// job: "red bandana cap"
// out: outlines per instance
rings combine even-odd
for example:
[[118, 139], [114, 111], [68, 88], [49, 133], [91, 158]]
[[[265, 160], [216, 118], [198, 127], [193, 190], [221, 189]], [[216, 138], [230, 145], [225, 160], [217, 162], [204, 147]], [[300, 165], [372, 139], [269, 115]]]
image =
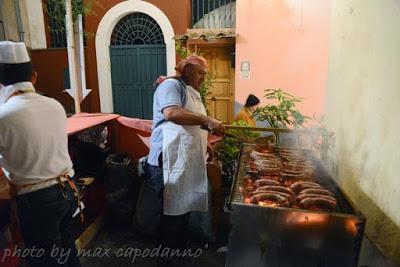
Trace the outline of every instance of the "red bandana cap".
[[177, 75], [182, 75], [184, 71], [185, 68], [190, 65], [197, 65], [207, 69], [208, 67], [206, 59], [203, 58], [203, 57], [195, 55], [192, 55], [181, 61], [176, 65], [175, 70], [177, 71]]

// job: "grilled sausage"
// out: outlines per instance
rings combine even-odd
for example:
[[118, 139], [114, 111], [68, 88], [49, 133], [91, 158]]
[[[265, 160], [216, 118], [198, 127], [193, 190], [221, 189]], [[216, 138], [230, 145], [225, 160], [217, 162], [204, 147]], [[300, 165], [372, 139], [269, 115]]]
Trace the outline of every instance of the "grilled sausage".
[[318, 189], [323, 189], [323, 187], [322, 186], [318, 184], [313, 182], [299, 181], [294, 183], [289, 187], [293, 190], [293, 191], [297, 193], [305, 189], [311, 189], [309, 188]]
[[282, 196], [288, 199], [290, 203], [292, 203], [294, 199], [292, 195], [282, 192], [278, 191], [264, 190], [257, 189], [250, 194], [252, 195], [256, 195], [262, 193], [268, 193], [277, 194]]
[[252, 195], [250, 202], [254, 204], [258, 204], [261, 201], [266, 200], [274, 202], [282, 206], [289, 206], [289, 200], [285, 197], [275, 193], [259, 193], [253, 196]]
[[259, 179], [254, 182], [254, 184], [257, 188], [258, 187], [266, 185], [280, 185], [280, 183], [274, 180], [268, 179]]
[[254, 150], [250, 153], [250, 157], [254, 160], [261, 159], [276, 158], [276, 157], [273, 152], [264, 152], [266, 153], [259, 152], [255, 150]]
[[333, 194], [329, 191], [325, 189], [307, 188], [309, 189], [305, 189], [301, 191], [300, 191], [299, 195], [304, 194], [317, 194], [322, 195], [333, 196]]
[[300, 194], [297, 198], [297, 199], [300, 203], [303, 199], [308, 198], [322, 198], [330, 200], [336, 202], [336, 199], [334, 197], [326, 195], [314, 194]]
[[337, 205], [336, 199], [335, 202], [325, 198], [315, 197], [317, 198], [307, 198], [303, 199], [300, 203], [300, 206], [307, 209], [336, 209]]
[[294, 195], [293, 191], [289, 188], [287, 188], [283, 186], [269, 185], [265, 185], [267, 186], [262, 186], [257, 189], [261, 190], [276, 191], [277, 191], [286, 193], [291, 195], [294, 196]]
[[259, 174], [258, 179], [264, 179], [275, 180], [279, 180], [280, 176], [279, 178], [279, 175], [260, 175]]

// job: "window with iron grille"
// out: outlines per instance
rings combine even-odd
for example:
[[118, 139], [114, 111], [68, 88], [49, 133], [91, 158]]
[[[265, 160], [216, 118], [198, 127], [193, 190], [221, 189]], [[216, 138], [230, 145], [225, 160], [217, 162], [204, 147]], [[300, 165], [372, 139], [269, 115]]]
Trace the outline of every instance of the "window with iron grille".
[[[67, 47], [66, 29], [65, 24], [65, 5], [61, 4], [60, 0], [48, 0], [47, 4], [46, 9], [48, 16], [48, 23], [51, 39], [51, 47], [56, 48], [63, 48]], [[77, 9], [83, 11], [83, 0], [78, 0], [72, 3], [77, 3]], [[86, 43], [86, 38], [84, 38], [84, 46]], [[83, 18], [83, 29], [85, 25]]]
[[236, 0], [192, 0], [192, 28], [235, 28], [236, 12]]
[[122, 45], [139, 45], [160, 44], [164, 44], [164, 39], [162, 31], [159, 25], [154, 19], [147, 15], [143, 13], [132, 13], [122, 18], [117, 24], [114, 29], [112, 33], [111, 40], [111, 45], [117, 46]]

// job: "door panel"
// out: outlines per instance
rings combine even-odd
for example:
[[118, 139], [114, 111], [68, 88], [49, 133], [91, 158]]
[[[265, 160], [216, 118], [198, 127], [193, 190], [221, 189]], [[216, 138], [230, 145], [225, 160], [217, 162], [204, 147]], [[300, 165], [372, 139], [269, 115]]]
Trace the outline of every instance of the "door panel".
[[199, 49], [203, 56], [207, 60], [209, 67], [209, 71], [215, 76], [210, 93], [206, 98], [207, 108], [211, 116], [218, 119], [227, 124], [233, 121], [234, 95], [234, 86], [233, 82], [234, 74], [234, 69], [231, 68], [230, 55], [232, 49], [229, 47], [200, 47]]
[[112, 87], [114, 108], [114, 112], [125, 116], [146, 119], [152, 119], [153, 96], [154, 92], [153, 83], [158, 76], [166, 73], [166, 62], [165, 45], [130, 45], [128, 46], [110, 46], [111, 71], [112, 77]]

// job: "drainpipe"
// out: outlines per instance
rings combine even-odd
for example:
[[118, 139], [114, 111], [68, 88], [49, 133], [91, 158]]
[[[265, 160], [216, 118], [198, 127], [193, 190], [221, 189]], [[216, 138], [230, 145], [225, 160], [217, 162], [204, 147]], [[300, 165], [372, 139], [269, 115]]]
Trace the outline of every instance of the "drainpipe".
[[20, 11], [19, 0], [14, 0], [14, 4], [16, 15], [18, 27], [19, 39], [20, 42], [24, 42], [24, 34], [22, 22]]

